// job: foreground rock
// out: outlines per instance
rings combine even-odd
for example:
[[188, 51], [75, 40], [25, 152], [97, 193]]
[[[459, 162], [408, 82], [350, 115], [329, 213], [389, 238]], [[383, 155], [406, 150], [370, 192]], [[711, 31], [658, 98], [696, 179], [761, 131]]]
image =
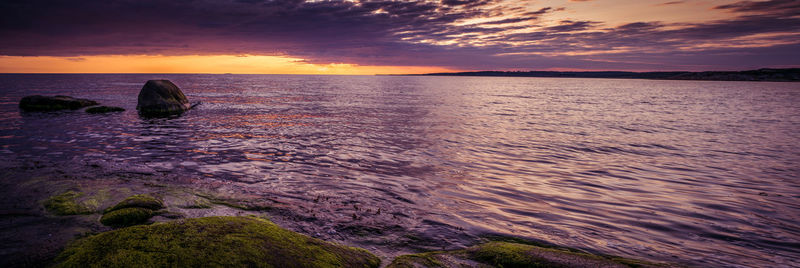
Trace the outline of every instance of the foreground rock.
[[132, 207], [130, 208], [125, 208], [108, 212], [101, 217], [100, 222], [104, 225], [114, 227], [125, 227], [147, 223], [148, 220], [155, 215], [154, 211], [144, 208]]
[[77, 200], [84, 194], [72, 191], [68, 191], [61, 194], [52, 196], [44, 201], [43, 205], [47, 211], [53, 214], [61, 216], [71, 215], [90, 214], [94, 213], [95, 209], [91, 208], [82, 202]]
[[461, 250], [433, 252], [398, 256], [387, 268], [437, 267], [564, 267], [663, 267], [660, 265], [620, 258], [599, 256], [559, 249], [547, 248], [524, 244], [505, 242], [490, 242]]
[[153, 210], [164, 208], [163, 202], [156, 198], [146, 194], [138, 194], [126, 198], [114, 206], [105, 211], [108, 212], [124, 208], [129, 208], [136, 207], [145, 208]]
[[267, 220], [253, 217], [208, 217], [181, 220], [144, 226], [136, 226], [110, 231], [76, 241], [66, 248], [56, 259], [56, 267], [261, 267], [378, 267], [381, 261], [372, 254], [362, 249], [337, 245], [286, 230]]
[[157, 214], [155, 210], [163, 208], [163, 204], [160, 200], [148, 195], [135, 195], [129, 197], [112, 207], [106, 210], [100, 220], [103, 225], [114, 227], [125, 227], [147, 223], [149, 219]]
[[112, 112], [118, 112], [125, 111], [125, 109], [120, 107], [104, 106], [97, 106], [95, 107], [91, 107], [86, 109], [86, 113], [96, 114]]
[[33, 95], [22, 98], [19, 104], [20, 108], [27, 111], [52, 111], [68, 109], [74, 110], [89, 106], [97, 105], [98, 103], [92, 100], [75, 98], [67, 96], [51, 96]]
[[168, 80], [148, 80], [138, 95], [138, 100], [137, 109], [139, 113], [145, 116], [165, 116], [183, 113], [192, 107], [187, 98], [177, 86]]

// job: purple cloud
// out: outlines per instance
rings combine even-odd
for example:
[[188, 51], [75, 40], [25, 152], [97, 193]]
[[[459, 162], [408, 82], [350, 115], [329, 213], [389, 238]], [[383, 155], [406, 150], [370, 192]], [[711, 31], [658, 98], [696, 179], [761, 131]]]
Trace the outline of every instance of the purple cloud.
[[734, 14], [728, 19], [689, 24], [668, 24], [656, 21], [632, 23], [609, 27], [604, 21], [564, 20], [556, 25], [546, 24], [541, 18], [563, 11], [563, 7], [526, 8], [524, 4], [496, 0], [406, 1], [332, 1], [309, 2], [297, 0], [237, 0], [233, 1], [187, 0], [160, 1], [156, 0], [120, 1], [6, 0], [0, 3], [0, 54], [18, 56], [42, 55], [72, 57], [114, 54], [159, 54], [164, 55], [229, 54], [290, 55], [315, 63], [343, 62], [370, 65], [427, 65], [469, 69], [518, 69], [579, 68], [656, 70], [739, 69], [751, 66], [759, 67], [797, 65], [799, 37], [794, 33], [800, 26], [797, 1], [745, 1], [714, 7]]

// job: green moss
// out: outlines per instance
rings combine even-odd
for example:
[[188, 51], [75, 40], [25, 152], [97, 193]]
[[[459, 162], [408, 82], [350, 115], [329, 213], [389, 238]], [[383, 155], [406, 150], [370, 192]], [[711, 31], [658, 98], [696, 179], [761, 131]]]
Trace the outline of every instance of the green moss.
[[[108, 203], [112, 201], [113, 199], [112, 191], [108, 189], [101, 189], [94, 190], [94, 192], [88, 193], [90, 195], [86, 199], [81, 202], [85, 205], [94, 208], [99, 208]], [[113, 190], [115, 191], [121, 190], [117, 188]]]
[[403, 268], [426, 267], [447, 267], [434, 257], [440, 252], [430, 252], [428, 253], [411, 254], [399, 256], [392, 261], [386, 268]]
[[100, 113], [117, 112], [125, 111], [125, 109], [120, 107], [102, 106], [94, 106], [96, 107], [91, 107], [84, 110], [88, 113], [96, 114]]
[[67, 215], [90, 214], [94, 212], [94, 210], [76, 200], [84, 194], [72, 191], [69, 191], [58, 195], [52, 196], [45, 201], [44, 204], [45, 209], [51, 213], [58, 215]]
[[205, 209], [212, 208], [212, 204], [208, 201], [203, 199], [204, 200], [197, 200], [193, 203], [189, 205], [183, 206], [182, 207], [182, 208], [189, 209]]
[[153, 210], [157, 210], [163, 208], [164, 206], [161, 200], [159, 200], [149, 195], [143, 194], [139, 194], [131, 196], [120, 202], [116, 205], [106, 210], [108, 212], [124, 208], [138, 207], [139, 208], [145, 208]]
[[211, 196], [199, 194], [195, 194], [196, 196], [204, 198], [212, 204], [220, 205], [242, 210], [253, 211], [268, 211], [273, 209], [272, 207], [265, 205], [258, 204], [254, 204], [238, 200], [233, 200], [229, 199], [219, 198]]
[[553, 267], [558, 265], [545, 260], [533, 257], [529, 252], [535, 247], [533, 246], [513, 243], [499, 242], [492, 242], [480, 245], [469, 250], [471, 259], [473, 259], [496, 266], [509, 268], [514, 267]]
[[546, 248], [525, 244], [495, 241], [460, 250], [432, 252], [399, 256], [386, 268], [419, 267], [502, 267], [506, 268], [519, 267], [663, 267], [664, 265], [615, 257], [609, 257], [576, 252], [577, 250], [568, 251], [560, 249]]
[[557, 246], [557, 245], [545, 242], [540, 241], [536, 241], [510, 236], [495, 235], [489, 234], [491, 235], [486, 235], [480, 236], [483, 238], [493, 242], [504, 242], [530, 245], [543, 248], [549, 248], [562, 250], [566, 251], [577, 252], [582, 252], [582, 251], [575, 249]]
[[209, 217], [181, 220], [144, 226], [136, 226], [116, 230], [79, 240], [71, 245], [57, 257], [55, 267], [378, 267], [381, 260], [365, 250], [337, 245], [292, 232], [282, 228], [269, 221], [253, 217]]
[[182, 213], [178, 212], [168, 211], [162, 211], [164, 210], [160, 211], [154, 212], [154, 216], [159, 216], [170, 219], [174, 219], [185, 218], [186, 215]]
[[637, 260], [619, 257], [609, 257], [612, 261], [625, 265], [632, 268], [647, 267], [682, 267], [680, 266], [668, 264], [660, 264], [648, 262], [647, 261]]
[[158, 213], [153, 211], [164, 207], [162, 201], [159, 200], [149, 195], [143, 194], [139, 194], [128, 197], [114, 206], [106, 210], [100, 221], [104, 225], [115, 227], [126, 227], [146, 223], [148, 219], [149, 219]]
[[248, 210], [246, 206], [231, 202], [222, 200], [210, 200], [211, 203], [214, 204], [226, 206], [232, 208], [244, 210]]
[[575, 249], [568, 251], [563, 249], [545, 248], [531, 245], [503, 242], [490, 242], [467, 249], [468, 254], [470, 259], [501, 267], [610, 267], [656, 267], [661, 265], [640, 261], [632, 260], [616, 257], [610, 257], [577, 252]]
[[124, 227], [136, 225], [146, 223], [148, 219], [152, 217], [154, 214], [152, 210], [145, 208], [132, 207], [128, 208], [124, 208], [116, 210], [106, 213], [101, 217], [100, 222], [106, 226], [119, 227]]

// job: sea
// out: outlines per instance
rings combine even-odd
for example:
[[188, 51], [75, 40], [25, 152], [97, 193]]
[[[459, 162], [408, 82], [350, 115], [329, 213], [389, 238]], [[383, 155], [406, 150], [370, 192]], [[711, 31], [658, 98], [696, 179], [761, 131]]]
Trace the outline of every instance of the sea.
[[[199, 182], [213, 182], [254, 197], [277, 200], [288, 209], [305, 210], [323, 201], [340, 205], [303, 221], [325, 226], [331, 231], [309, 235], [327, 236], [341, 230], [336, 223], [361, 219], [343, 207], [372, 211], [386, 216], [374, 224], [400, 232], [415, 231], [415, 240], [450, 241], [443, 249], [470, 246], [465, 238], [489, 235], [513, 236], [596, 253], [703, 267], [800, 267], [800, 83], [500, 77], [367, 76], [191, 74], [1, 74], [0, 79], [0, 159], [6, 167], [39, 162], [65, 166], [89, 162], [151, 170], [157, 174], [179, 174]], [[190, 101], [201, 103], [183, 115], [166, 118], [143, 118], [135, 110], [139, 90], [149, 79], [169, 79], [181, 88]], [[80, 97], [127, 109], [122, 113], [89, 114], [82, 111], [24, 112], [17, 106], [22, 97], [36, 94]], [[369, 237], [380, 237], [384, 232], [372, 229]]]

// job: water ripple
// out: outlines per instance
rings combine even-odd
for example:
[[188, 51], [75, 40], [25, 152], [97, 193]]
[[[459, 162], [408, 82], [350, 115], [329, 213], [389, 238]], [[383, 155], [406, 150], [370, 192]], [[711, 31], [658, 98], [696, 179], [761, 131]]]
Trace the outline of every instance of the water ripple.
[[[157, 75], [179, 84], [191, 100], [204, 103], [183, 116], [165, 119], [140, 119], [135, 112], [136, 95], [142, 82], [152, 75], [0, 75], [0, 156], [33, 161], [76, 159], [86, 162], [129, 164], [131, 173], [173, 172], [227, 185], [226, 189], [261, 198], [272, 198], [295, 210], [316, 207], [331, 213], [314, 215], [334, 223], [352, 217], [346, 210], [355, 204], [384, 210], [387, 225], [435, 233], [456, 226], [477, 235], [484, 232], [512, 234], [607, 254], [686, 262], [700, 266], [759, 267], [800, 265], [800, 214], [800, 89], [796, 83], [771, 83], [522, 78], [205, 75]], [[66, 95], [88, 98], [129, 110], [115, 115], [92, 115], [79, 111], [44, 113], [21, 113], [16, 105], [21, 96], [33, 94]], [[328, 204], [314, 203], [324, 195]]]

